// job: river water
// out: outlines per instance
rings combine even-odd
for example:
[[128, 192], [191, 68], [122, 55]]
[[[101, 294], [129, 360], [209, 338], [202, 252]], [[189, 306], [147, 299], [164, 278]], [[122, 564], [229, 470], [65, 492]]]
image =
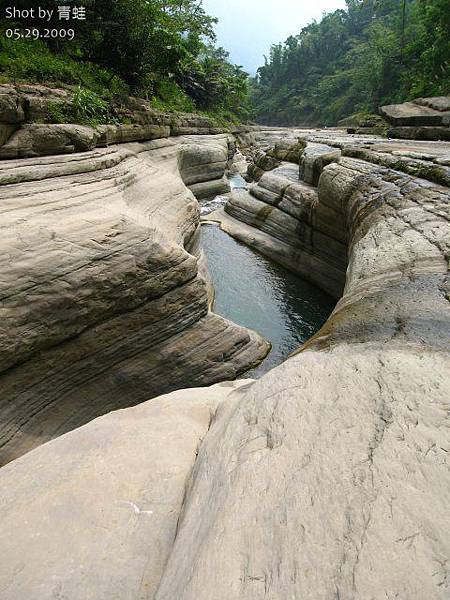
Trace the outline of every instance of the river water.
[[[320, 329], [333, 309], [335, 303], [332, 298], [310, 283], [305, 281], [246, 246], [238, 242], [215, 225], [204, 224], [201, 228], [202, 245], [206, 254], [210, 273], [216, 293], [213, 311], [238, 324], [257, 331], [272, 344], [272, 349], [268, 356], [259, 367], [245, 374], [245, 377], [258, 377], [282, 362], [295, 350]], [[225, 204], [227, 197], [219, 196], [202, 206], [203, 215]], [[232, 187], [245, 187], [245, 181], [238, 175], [231, 175], [230, 180]]]

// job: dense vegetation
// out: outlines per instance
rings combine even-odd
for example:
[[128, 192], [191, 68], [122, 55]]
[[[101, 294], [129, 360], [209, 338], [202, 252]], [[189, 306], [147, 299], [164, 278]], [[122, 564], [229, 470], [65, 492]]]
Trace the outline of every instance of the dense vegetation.
[[[147, 98], [158, 108], [189, 111], [201, 110], [229, 120], [249, 118], [248, 77], [241, 68], [229, 62], [227, 52], [214, 46], [213, 18], [207, 15], [198, 0], [84, 0], [79, 4], [86, 8], [86, 20], [58, 21], [58, 4], [74, 5], [56, 0], [41, 0], [37, 4], [46, 9], [54, 9], [54, 18], [47, 24], [34, 20], [14, 22], [6, 19], [0, 20], [0, 81], [27, 81], [55, 84], [75, 84], [82, 93], [77, 95], [97, 104], [100, 115], [106, 104], [123, 94], [131, 94]], [[73, 41], [53, 39], [40, 40], [26, 39], [7, 39], [5, 31], [15, 27], [37, 27], [48, 28], [70, 27], [76, 31]], [[12, 4], [18, 9], [28, 9], [34, 4], [27, 0], [17, 0]]]
[[422, 96], [445, 95], [450, 94], [450, 0], [347, 0], [347, 10], [338, 10], [307, 26], [296, 36], [290, 37], [285, 43], [272, 46], [269, 57], [260, 69], [253, 83], [253, 101], [258, 121], [270, 124], [334, 124], [340, 119], [355, 113], [376, 112], [378, 106]]
[[[0, 19], [0, 81], [27, 81], [76, 86], [74, 115], [94, 120], [110, 120], [109, 106], [123, 95], [130, 94], [146, 98], [157, 108], [186, 111], [203, 111], [228, 121], [254, 119], [269, 124], [334, 124], [344, 117], [357, 113], [374, 113], [380, 105], [422, 96], [450, 94], [450, 0], [347, 0], [347, 10], [338, 10], [307, 26], [298, 35], [289, 37], [285, 43], [272, 46], [269, 57], [251, 82], [251, 102], [248, 77], [241, 67], [231, 64], [226, 51], [214, 45], [214, 18], [205, 13], [200, 0], [85, 0], [81, 3], [86, 9], [86, 20], [62, 22], [56, 17], [60, 0], [39, 0], [40, 7], [54, 10], [54, 17], [49, 24], [34, 21]], [[52, 28], [71, 27], [76, 31], [73, 41], [54, 39], [8, 39], [5, 34], [7, 29], [39, 26]], [[16, 9], [30, 9], [30, 0], [15, 0]]]

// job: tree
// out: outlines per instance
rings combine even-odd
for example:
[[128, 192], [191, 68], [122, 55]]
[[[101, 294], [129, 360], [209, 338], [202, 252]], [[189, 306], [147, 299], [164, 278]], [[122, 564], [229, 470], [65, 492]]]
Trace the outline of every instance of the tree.
[[307, 26], [296, 36], [292, 36], [283, 44], [275, 44], [252, 85], [252, 96], [257, 117], [262, 123], [279, 124], [332, 124], [344, 117], [356, 112], [376, 112], [379, 105], [400, 101], [423, 95], [450, 94], [450, 13], [447, 0], [347, 0], [347, 11], [338, 10]]

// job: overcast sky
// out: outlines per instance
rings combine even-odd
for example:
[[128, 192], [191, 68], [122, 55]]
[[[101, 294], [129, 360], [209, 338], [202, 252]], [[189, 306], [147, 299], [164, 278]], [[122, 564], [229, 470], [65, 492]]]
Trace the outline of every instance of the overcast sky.
[[271, 44], [285, 41], [289, 35], [299, 33], [301, 29], [314, 19], [320, 20], [323, 12], [330, 12], [339, 8], [345, 8], [345, 0], [203, 0], [203, 5], [207, 13], [218, 18], [219, 22], [216, 26], [216, 32], [219, 44], [229, 51], [232, 61], [243, 66], [247, 71], [253, 75], [258, 67], [264, 63], [263, 55], [268, 54]]

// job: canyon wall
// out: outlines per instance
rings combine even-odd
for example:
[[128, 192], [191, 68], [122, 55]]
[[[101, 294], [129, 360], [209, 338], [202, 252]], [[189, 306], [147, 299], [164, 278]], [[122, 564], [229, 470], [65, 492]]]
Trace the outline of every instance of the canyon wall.
[[260, 361], [268, 350], [268, 344], [255, 333], [236, 326], [209, 311], [208, 279], [198, 247], [199, 205], [189, 188], [206, 196], [224, 185], [224, 170], [234, 151], [234, 140], [228, 133], [175, 137], [116, 145], [79, 152], [5, 160], [0, 163], [1, 256], [0, 261], [1, 314], [0, 337], [0, 459], [3, 464], [36, 446], [113, 409], [134, 405], [155, 395], [181, 387], [204, 385], [235, 377]]

